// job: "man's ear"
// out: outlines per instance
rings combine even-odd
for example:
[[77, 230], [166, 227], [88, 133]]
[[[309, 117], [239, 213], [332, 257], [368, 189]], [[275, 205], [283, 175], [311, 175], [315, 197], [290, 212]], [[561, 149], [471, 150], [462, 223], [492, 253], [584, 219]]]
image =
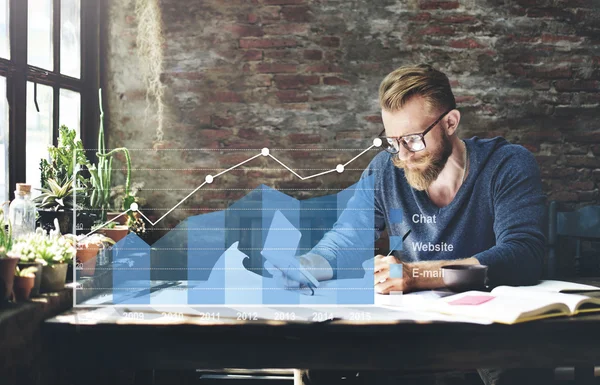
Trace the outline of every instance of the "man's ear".
[[457, 109], [453, 109], [452, 111], [447, 114], [445, 118], [446, 124], [446, 131], [448, 135], [449, 136], [455, 133], [456, 130], [459, 124], [461, 116], [459, 111]]

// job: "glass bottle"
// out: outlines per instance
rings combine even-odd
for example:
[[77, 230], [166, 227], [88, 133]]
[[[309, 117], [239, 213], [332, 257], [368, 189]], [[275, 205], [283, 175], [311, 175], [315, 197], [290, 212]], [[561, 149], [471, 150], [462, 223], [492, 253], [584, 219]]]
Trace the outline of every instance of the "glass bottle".
[[15, 199], [10, 203], [9, 210], [9, 219], [12, 226], [13, 234], [13, 240], [20, 236], [35, 232], [36, 216], [36, 208], [34, 203], [32, 202], [30, 193], [31, 191], [31, 185], [21, 183], [17, 183], [15, 193]]

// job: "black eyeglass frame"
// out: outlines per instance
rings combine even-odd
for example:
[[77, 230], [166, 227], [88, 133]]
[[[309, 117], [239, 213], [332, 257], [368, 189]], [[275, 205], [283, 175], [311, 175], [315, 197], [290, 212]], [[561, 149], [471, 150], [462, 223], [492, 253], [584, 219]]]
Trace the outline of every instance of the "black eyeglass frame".
[[[400, 142], [408, 151], [413, 152], [418, 152], [426, 149], [425, 135], [430, 131], [449, 113], [456, 108], [451, 108], [445, 112], [435, 121], [423, 131], [420, 133], [414, 133], [396, 137], [389, 137], [385, 136], [385, 129], [380, 133], [378, 137], [384, 141], [388, 139], [393, 139], [398, 146]], [[423, 149], [415, 151], [409, 148], [407, 142], [403, 138], [410, 136], [419, 136], [423, 144]]]

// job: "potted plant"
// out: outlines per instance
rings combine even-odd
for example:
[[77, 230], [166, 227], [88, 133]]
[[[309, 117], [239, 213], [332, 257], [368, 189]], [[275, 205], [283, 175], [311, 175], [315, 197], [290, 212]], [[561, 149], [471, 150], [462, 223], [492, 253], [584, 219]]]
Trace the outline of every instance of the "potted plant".
[[48, 233], [39, 227], [35, 233], [18, 238], [13, 245], [13, 252], [28, 259], [41, 260], [43, 265], [41, 279], [41, 292], [49, 292], [62, 290], [65, 284], [68, 264], [75, 257], [75, 249], [67, 237], [61, 235], [59, 229], [58, 220], [55, 218], [55, 230], [52, 230]]
[[84, 227], [91, 228], [96, 215], [92, 210], [87, 210], [83, 208], [89, 206], [89, 200], [87, 193], [89, 189], [90, 181], [81, 173], [76, 174], [77, 168], [87, 164], [87, 159], [81, 140], [76, 139], [76, 132], [63, 125], [59, 128], [58, 147], [49, 146], [49, 160], [43, 158], [40, 162], [42, 197], [33, 201], [37, 204], [40, 225], [47, 231], [51, 229], [55, 218], [59, 218], [60, 227], [63, 233], [71, 232], [72, 226], [73, 195], [74, 189], [77, 193], [77, 223]]
[[6, 302], [11, 296], [14, 277], [14, 270], [19, 260], [8, 254], [8, 252], [12, 246], [12, 227], [9, 221], [7, 224], [4, 219], [4, 212], [0, 209], [0, 234], [0, 304]]
[[17, 301], [24, 301], [29, 299], [32, 290], [34, 286], [37, 269], [36, 267], [28, 267], [21, 270], [17, 265], [15, 273], [13, 289], [14, 295]]
[[103, 248], [107, 245], [114, 245], [115, 241], [108, 237], [98, 233], [87, 236], [82, 236], [78, 237], [76, 243], [77, 247], [76, 258], [76, 270], [80, 271], [82, 276], [93, 276], [95, 272], [96, 262], [96, 258], [101, 248]]
[[14, 280], [14, 272], [17, 265], [19, 259], [7, 254], [6, 249], [2, 247], [0, 250], [0, 303], [4, 303], [10, 299], [12, 295], [13, 284]]
[[55, 179], [47, 179], [47, 187], [39, 189], [42, 193], [34, 199], [40, 218], [40, 223], [45, 231], [50, 231], [56, 218], [59, 224], [59, 230], [64, 234], [71, 232], [73, 215], [72, 216], [73, 202], [73, 177], [61, 185]]
[[40, 290], [42, 274], [43, 260], [39, 259], [34, 256], [23, 256], [11, 251], [10, 255], [19, 259], [17, 267], [22, 270], [30, 268], [35, 268], [29, 271], [34, 271], [34, 284], [31, 291], [30, 296], [35, 297], [40, 294]]
[[[107, 152], [106, 149], [103, 120], [104, 118], [104, 112], [102, 106], [102, 91], [99, 89], [100, 111], [100, 124], [98, 134], [98, 151], [96, 152], [97, 164], [88, 163], [86, 166], [90, 174], [91, 189], [89, 202], [91, 206], [99, 209], [101, 213], [98, 224], [103, 225], [107, 220], [107, 215], [114, 197], [112, 189], [112, 166], [115, 155], [121, 153], [124, 155], [126, 163], [126, 176], [122, 201], [121, 210], [128, 211], [132, 203], [137, 201], [131, 190], [131, 157], [128, 149], [124, 147], [117, 148]], [[113, 222], [97, 230], [110, 238], [117, 242], [129, 233], [127, 222], [132, 224], [136, 222], [136, 218], [132, 212], [128, 212], [126, 224]], [[121, 212], [112, 214], [112, 219], [121, 214]], [[140, 228], [138, 223], [136, 228]]]

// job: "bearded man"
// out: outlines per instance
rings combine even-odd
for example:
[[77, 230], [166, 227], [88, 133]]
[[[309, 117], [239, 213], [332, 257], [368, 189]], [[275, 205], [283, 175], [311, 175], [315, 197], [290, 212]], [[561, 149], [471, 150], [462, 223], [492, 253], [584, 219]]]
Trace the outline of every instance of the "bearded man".
[[[379, 95], [384, 131], [380, 134], [383, 151], [373, 158], [362, 177], [374, 176], [374, 208], [375, 240], [385, 229], [390, 236], [402, 237], [410, 231], [401, 254], [374, 257], [374, 283], [376, 292], [386, 294], [395, 291], [406, 292], [444, 287], [440, 268], [449, 264], [487, 264], [489, 285], [526, 285], [536, 283], [541, 277], [545, 239], [543, 229], [545, 210], [545, 197], [542, 192], [540, 174], [534, 156], [522, 146], [511, 144], [502, 138], [484, 139], [478, 138], [460, 139], [457, 131], [461, 118], [447, 75], [427, 65], [422, 64], [398, 68], [387, 76], [380, 85]], [[364, 232], [337, 231], [335, 225], [310, 253], [299, 257], [304, 268], [320, 281], [337, 278], [337, 268], [341, 262], [354, 256], [346, 252], [361, 237], [365, 237]], [[480, 369], [479, 373], [486, 384], [501, 384], [502, 374], [509, 384], [533, 373], [526, 383], [533, 384], [548, 380], [548, 371], [506, 371], [495, 369]], [[324, 383], [316, 379], [321, 375], [329, 383], [358, 383], [360, 373], [341, 374], [310, 371], [304, 374], [305, 383]], [[344, 227], [362, 228], [373, 220], [358, 212], [345, 220]], [[390, 276], [390, 265], [402, 264], [402, 277]], [[399, 210], [404, 214], [401, 222], [394, 220], [393, 213]], [[348, 204], [364, 199], [358, 190]], [[379, 377], [375, 381], [372, 376], [366, 383], [388, 383]]]

